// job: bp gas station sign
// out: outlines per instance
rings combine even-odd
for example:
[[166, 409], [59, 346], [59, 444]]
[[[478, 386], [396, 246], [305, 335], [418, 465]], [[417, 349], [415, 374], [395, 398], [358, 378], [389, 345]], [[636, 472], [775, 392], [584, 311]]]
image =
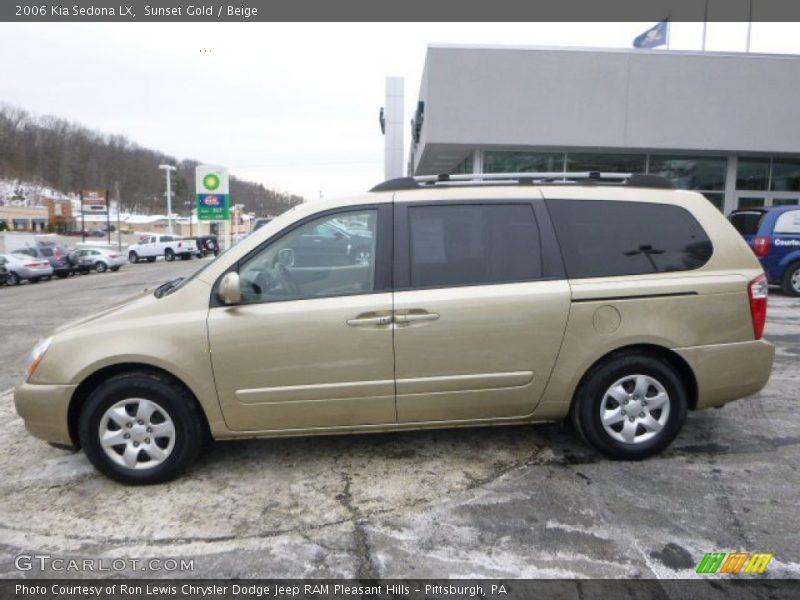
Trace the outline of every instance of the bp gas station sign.
[[223, 221], [230, 219], [230, 202], [228, 173], [226, 168], [209, 165], [198, 165], [196, 169], [196, 190], [197, 216], [199, 220]]

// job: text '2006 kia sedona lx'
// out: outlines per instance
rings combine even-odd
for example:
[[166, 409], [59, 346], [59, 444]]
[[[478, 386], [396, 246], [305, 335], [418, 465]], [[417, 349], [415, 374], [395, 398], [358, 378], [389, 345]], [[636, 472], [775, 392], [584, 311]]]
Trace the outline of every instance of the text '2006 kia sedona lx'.
[[666, 180], [654, 176], [587, 173], [408, 178], [387, 181], [361, 197], [303, 204], [283, 214], [189, 277], [169, 282], [124, 304], [65, 327], [37, 345], [30, 357], [26, 379], [15, 391], [15, 404], [31, 434], [54, 443], [81, 446], [100, 472], [125, 483], [151, 483], [169, 479], [191, 464], [207, 435], [217, 439], [344, 433], [571, 420], [588, 443], [610, 457], [640, 459], [661, 451], [677, 436], [688, 411], [714, 407], [759, 391], [768, 381], [775, 349], [763, 340], [768, 288], [761, 266], [745, 242], [714, 206], [697, 193], [672, 189]]

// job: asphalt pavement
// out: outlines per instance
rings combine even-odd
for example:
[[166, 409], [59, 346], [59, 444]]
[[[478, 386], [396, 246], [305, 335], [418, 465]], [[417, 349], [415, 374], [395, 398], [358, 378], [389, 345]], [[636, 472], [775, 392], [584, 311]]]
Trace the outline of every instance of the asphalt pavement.
[[[638, 463], [605, 460], [584, 445], [568, 427], [557, 424], [328, 437], [218, 442], [182, 478], [164, 485], [134, 488], [114, 483], [95, 472], [83, 454], [56, 449], [28, 435], [14, 411], [10, 393], [0, 397], [0, 577], [90, 576], [94, 573], [15, 568], [16, 556], [43, 555], [71, 559], [131, 559], [120, 572], [127, 575], [202, 577], [692, 577], [705, 552], [773, 552], [765, 577], [800, 577], [800, 504], [798, 500], [800, 456], [800, 301], [772, 293], [766, 337], [777, 346], [776, 364], [769, 386], [755, 396], [720, 409], [691, 413], [681, 435], [662, 456]], [[123, 271], [0, 289], [0, 393], [20, 378], [26, 352], [52, 328], [202, 266], [198, 260], [124, 266]], [[148, 559], [188, 559], [194, 568], [181, 571], [158, 570]]]

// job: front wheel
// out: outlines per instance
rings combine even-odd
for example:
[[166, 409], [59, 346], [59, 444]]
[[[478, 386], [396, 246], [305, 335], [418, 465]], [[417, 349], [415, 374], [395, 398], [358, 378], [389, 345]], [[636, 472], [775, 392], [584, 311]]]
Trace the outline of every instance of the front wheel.
[[162, 375], [145, 372], [133, 372], [116, 376], [101, 384], [89, 397], [79, 417], [79, 435], [82, 446], [92, 464], [108, 477], [127, 484], [151, 484], [171, 480], [193, 462], [202, 446], [205, 436], [202, 418], [194, 400], [183, 386]]
[[170, 262], [174, 261], [175, 257], [174, 251], [172, 249], [168, 248], [165, 251], [165, 260], [169, 262]]
[[680, 431], [687, 413], [688, 399], [684, 384], [679, 374], [668, 362], [652, 356], [640, 354], [621, 354], [594, 367], [577, 391], [572, 412], [573, 422], [580, 433], [594, 448], [613, 458], [638, 460], [657, 454], [670, 444]]
[[784, 275], [782, 282], [782, 290], [787, 295], [796, 297], [800, 296], [800, 262], [796, 262], [788, 267]]
[[14, 272], [9, 272], [8, 275], [7, 281], [7, 285], [12, 286], [14, 286], [19, 285], [21, 280], [19, 276]]
[[133, 251], [132, 250], [129, 254], [129, 262], [135, 264], [139, 262], [139, 257], [137, 253]]

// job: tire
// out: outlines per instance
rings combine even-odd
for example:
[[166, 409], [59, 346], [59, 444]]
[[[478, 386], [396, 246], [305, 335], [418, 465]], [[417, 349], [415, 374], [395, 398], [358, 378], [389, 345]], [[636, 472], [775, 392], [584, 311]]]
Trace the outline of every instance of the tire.
[[69, 277], [70, 273], [61, 271], [63, 272], [60, 272], [56, 273], [56, 276], [60, 279], [67, 279], [65, 278]]
[[98, 261], [95, 266], [97, 272], [100, 273], [104, 273], [108, 269], [107, 265], [103, 262], [102, 261]]
[[[96, 388], [89, 397], [79, 416], [79, 440], [88, 458], [100, 472], [119, 482], [134, 485], [160, 483], [175, 478], [195, 460], [206, 438], [204, 422], [194, 399], [184, 387], [164, 375], [142, 371], [136, 371], [113, 377]], [[102, 434], [120, 440], [118, 445], [104, 447], [101, 441]], [[165, 436], [158, 436], [159, 425]]]
[[[623, 353], [611, 357], [591, 369], [578, 389], [572, 406], [572, 420], [577, 430], [588, 443], [602, 453], [616, 459], [640, 460], [659, 453], [671, 443], [680, 431], [687, 413], [688, 399], [685, 385], [679, 373], [665, 360], [646, 354]], [[601, 410], [610, 418], [605, 426], [601, 417]]]
[[29, 279], [29, 281], [32, 284], [38, 283], [39, 282], [41, 278], [37, 277], [36, 277]]
[[116, 272], [120, 270], [120, 267], [118, 266], [113, 266], [115, 267], [110, 267], [110, 269], [112, 272]]
[[165, 250], [165, 254], [164, 256], [166, 261], [170, 262], [174, 261], [175, 257], [174, 251], [172, 249], [168, 248]]
[[8, 277], [6, 284], [10, 286], [15, 286], [20, 284], [20, 277], [14, 272], [9, 270]]
[[139, 258], [138, 254], [134, 251], [129, 252], [129, 262], [135, 264], [139, 262]]
[[148, 257], [146, 262], [153, 263], [155, 262], [157, 257]]
[[781, 287], [785, 295], [796, 297], [800, 296], [800, 260], [790, 265], [786, 270], [783, 277]]

